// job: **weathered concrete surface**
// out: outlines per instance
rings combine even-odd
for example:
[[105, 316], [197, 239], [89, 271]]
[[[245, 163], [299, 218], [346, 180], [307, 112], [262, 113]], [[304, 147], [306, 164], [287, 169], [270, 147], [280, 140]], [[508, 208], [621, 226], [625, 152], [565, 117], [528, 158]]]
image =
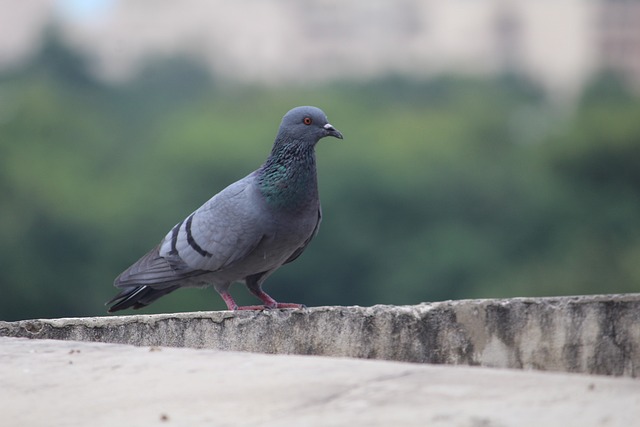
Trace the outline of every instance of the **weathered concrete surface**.
[[299, 310], [277, 310], [261, 312], [201, 312], [181, 314], [149, 315], [0, 322], [0, 336], [58, 339], [144, 345], [204, 348], [268, 353], [342, 356], [416, 362], [459, 364], [629, 376], [640, 376], [640, 294], [573, 297], [450, 301], [412, 306], [322, 307]]
[[633, 379], [463, 367], [441, 366], [334, 358], [271, 355], [203, 350], [129, 346], [109, 344], [0, 338], [0, 409], [3, 427], [46, 426], [191, 426], [303, 426], [307, 427], [348, 426], [410, 426], [518, 427], [591, 426], [625, 427], [637, 425], [640, 418], [640, 381]]

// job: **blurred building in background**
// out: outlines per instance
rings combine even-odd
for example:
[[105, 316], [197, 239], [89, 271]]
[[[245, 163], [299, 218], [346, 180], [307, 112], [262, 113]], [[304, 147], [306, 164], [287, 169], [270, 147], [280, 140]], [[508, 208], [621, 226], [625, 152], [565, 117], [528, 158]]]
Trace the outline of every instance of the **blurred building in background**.
[[336, 79], [358, 79], [394, 74], [425, 77], [444, 73], [473, 74], [519, 73], [537, 82], [559, 98], [574, 96], [594, 74], [604, 69], [611, 69], [625, 76], [633, 87], [640, 88], [640, 2], [624, 0], [452, 0], [445, 2], [430, 0], [386, 0], [347, 2], [332, 0], [310, 0], [302, 2], [283, 0], [241, 0], [230, 2], [219, 0], [185, 0], [180, 2], [153, 0], [33, 0], [26, 2], [3, 0], [0, 18], [0, 66], [7, 67], [34, 52], [43, 29], [54, 23], [70, 45], [86, 53], [93, 61], [95, 72], [106, 80], [128, 79], [147, 59], [180, 54], [192, 55], [205, 62], [215, 74], [240, 80], [273, 84], [315, 82]]
[[600, 67], [619, 73], [634, 88], [636, 92], [640, 91], [640, 2], [629, 0], [605, 0], [598, 3], [596, 30], [597, 44], [596, 48]]

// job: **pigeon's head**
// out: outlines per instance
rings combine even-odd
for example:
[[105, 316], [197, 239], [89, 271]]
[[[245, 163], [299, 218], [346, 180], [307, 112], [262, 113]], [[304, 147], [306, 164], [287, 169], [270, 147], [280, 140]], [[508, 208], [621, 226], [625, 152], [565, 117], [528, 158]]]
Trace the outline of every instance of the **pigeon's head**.
[[302, 106], [293, 109], [286, 113], [281, 122], [279, 133], [280, 137], [286, 137], [300, 141], [307, 141], [313, 144], [317, 143], [323, 137], [331, 136], [342, 139], [343, 135], [329, 123], [324, 112], [318, 108], [310, 106]]

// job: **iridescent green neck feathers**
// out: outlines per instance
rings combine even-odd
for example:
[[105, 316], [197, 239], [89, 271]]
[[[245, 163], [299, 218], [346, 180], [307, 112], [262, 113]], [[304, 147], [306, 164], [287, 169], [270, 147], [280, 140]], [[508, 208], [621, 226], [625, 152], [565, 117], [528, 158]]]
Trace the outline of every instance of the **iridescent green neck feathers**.
[[281, 140], [274, 145], [271, 155], [258, 171], [258, 186], [268, 205], [287, 210], [297, 210], [316, 200], [318, 192], [314, 145], [294, 140]]

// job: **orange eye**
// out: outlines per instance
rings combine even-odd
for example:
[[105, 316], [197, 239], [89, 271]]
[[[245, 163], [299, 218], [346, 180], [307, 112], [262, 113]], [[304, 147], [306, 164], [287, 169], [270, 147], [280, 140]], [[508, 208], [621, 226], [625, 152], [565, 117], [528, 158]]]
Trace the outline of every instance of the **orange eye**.
[[303, 119], [303, 123], [306, 125], [308, 125], [312, 124], [312, 119], [310, 117], [306, 117]]

